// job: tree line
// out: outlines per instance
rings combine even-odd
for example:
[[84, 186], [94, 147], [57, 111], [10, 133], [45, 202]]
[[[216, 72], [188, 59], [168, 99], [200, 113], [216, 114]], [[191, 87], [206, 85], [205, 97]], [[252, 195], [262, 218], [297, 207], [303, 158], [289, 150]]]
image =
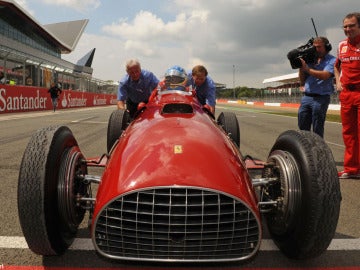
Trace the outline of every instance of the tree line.
[[245, 86], [241, 86], [233, 88], [217, 89], [216, 92], [216, 97], [220, 99], [244, 99], [248, 98], [261, 97], [263, 94], [264, 89], [250, 88], [249, 88]]

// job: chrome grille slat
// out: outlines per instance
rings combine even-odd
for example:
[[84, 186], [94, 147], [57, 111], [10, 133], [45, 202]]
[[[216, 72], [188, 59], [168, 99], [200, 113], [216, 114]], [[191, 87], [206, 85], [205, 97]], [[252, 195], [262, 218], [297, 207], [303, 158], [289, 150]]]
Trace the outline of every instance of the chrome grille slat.
[[141, 190], [137, 190], [120, 196], [112, 201], [101, 210], [95, 222], [95, 229], [93, 233], [93, 237], [96, 249], [105, 256], [120, 259], [161, 261], [165, 260], [188, 261], [218, 261], [241, 260], [251, 257], [259, 249], [260, 235], [261, 231], [259, 226], [259, 222], [253, 212], [242, 202], [226, 194], [211, 190], [194, 187], [158, 187]]

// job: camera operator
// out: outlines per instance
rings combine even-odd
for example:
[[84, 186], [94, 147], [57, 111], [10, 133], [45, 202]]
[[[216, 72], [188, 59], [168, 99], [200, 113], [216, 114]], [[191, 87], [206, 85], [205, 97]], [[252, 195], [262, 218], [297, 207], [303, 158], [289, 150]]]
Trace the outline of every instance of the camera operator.
[[302, 130], [311, 130], [311, 125], [313, 130], [313, 131], [323, 138], [324, 134], [324, 127], [327, 111], [330, 101], [330, 96], [334, 91], [333, 76], [334, 78], [334, 65], [336, 58], [328, 53], [332, 48], [327, 38], [323, 37], [318, 37], [314, 39], [313, 44], [316, 50], [316, 57], [313, 64], [308, 64], [301, 58], [301, 66], [299, 70], [300, 90], [305, 92], [301, 100], [301, 104], [298, 113], [298, 127]]

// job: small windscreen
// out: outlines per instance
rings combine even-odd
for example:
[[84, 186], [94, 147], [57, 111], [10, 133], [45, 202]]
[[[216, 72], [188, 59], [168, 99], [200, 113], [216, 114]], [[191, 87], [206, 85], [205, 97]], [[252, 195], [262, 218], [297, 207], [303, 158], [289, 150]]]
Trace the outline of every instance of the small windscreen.
[[189, 104], [173, 103], [175, 104], [167, 104], [163, 107], [162, 112], [162, 113], [167, 114], [177, 113], [184, 114], [192, 114], [193, 112], [193, 107]]

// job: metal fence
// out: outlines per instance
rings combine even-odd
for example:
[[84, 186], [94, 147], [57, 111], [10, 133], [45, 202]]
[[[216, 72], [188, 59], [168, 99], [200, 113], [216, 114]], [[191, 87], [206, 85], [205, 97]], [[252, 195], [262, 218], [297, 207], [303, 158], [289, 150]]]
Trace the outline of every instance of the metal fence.
[[[264, 94], [264, 95], [260, 97], [254, 97], [246, 99], [249, 101], [257, 101], [273, 103], [300, 103], [303, 95], [302, 93], [297, 93], [289, 95], [288, 93], [276, 93], [272, 94]], [[333, 104], [339, 104], [339, 96], [338, 92], [335, 92], [335, 93], [331, 95], [331, 99], [330, 103]]]

